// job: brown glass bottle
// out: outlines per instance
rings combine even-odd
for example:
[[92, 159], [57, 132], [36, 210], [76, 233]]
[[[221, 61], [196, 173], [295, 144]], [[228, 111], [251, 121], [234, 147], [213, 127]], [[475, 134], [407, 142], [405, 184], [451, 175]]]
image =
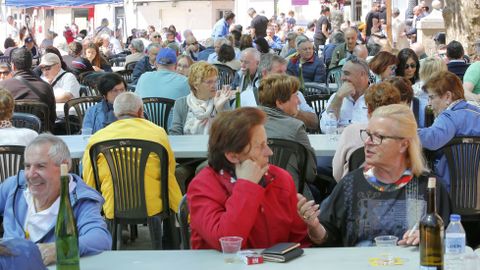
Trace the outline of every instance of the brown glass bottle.
[[442, 270], [444, 265], [443, 254], [444, 224], [442, 218], [437, 214], [436, 205], [435, 188], [436, 190], [436, 179], [432, 177], [428, 180], [427, 200], [427, 212], [420, 221], [420, 270]]

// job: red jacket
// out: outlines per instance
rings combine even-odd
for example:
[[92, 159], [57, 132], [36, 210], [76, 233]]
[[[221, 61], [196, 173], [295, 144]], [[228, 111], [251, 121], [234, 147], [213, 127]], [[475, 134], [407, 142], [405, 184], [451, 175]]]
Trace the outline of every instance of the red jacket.
[[296, 209], [297, 202], [296, 191], [292, 177], [283, 169], [270, 165], [266, 179], [267, 184], [265, 188], [260, 185], [242, 179], [232, 180], [228, 173], [217, 173], [211, 167], [207, 167], [198, 174], [189, 185], [187, 196], [191, 222], [191, 249], [212, 249], [222, 250], [218, 239], [224, 236], [243, 236], [242, 248], [266, 248], [280, 242], [299, 242], [304, 246], [309, 246], [310, 244], [307, 234], [307, 226], [298, 215]]

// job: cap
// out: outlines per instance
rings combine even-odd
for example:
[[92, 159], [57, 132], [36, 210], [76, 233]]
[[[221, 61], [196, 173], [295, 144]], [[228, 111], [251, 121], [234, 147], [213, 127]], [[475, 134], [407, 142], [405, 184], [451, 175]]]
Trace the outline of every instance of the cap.
[[27, 37], [25, 40], [25, 42], [33, 42], [33, 38], [31, 37]]
[[50, 66], [56, 64], [60, 64], [60, 60], [58, 56], [56, 54], [52, 53], [46, 53], [41, 59], [40, 66]]
[[176, 64], [177, 60], [176, 53], [173, 49], [167, 48], [162, 48], [159, 52], [156, 57], [156, 61], [158, 64], [165, 65], [171, 65]]

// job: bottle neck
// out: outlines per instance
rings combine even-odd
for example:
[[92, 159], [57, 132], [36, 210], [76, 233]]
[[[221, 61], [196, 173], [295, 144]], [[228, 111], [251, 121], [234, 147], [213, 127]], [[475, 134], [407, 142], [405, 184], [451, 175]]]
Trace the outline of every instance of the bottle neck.
[[428, 188], [427, 192], [428, 194], [427, 211], [428, 214], [436, 213], [436, 203], [435, 188]]
[[68, 197], [69, 191], [69, 180], [70, 180], [68, 175], [64, 176], [62, 176], [60, 177], [61, 185], [61, 193], [60, 195], [62, 198], [66, 196]]

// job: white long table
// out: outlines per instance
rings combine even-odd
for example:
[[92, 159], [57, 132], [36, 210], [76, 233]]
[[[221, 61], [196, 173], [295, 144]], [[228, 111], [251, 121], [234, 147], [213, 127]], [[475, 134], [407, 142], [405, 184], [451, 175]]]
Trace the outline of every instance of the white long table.
[[[169, 138], [170, 144], [176, 158], [202, 158], [207, 157], [208, 140], [208, 136], [198, 135], [186, 135], [178, 136], [170, 135]], [[333, 156], [337, 147], [338, 140], [330, 140], [327, 135], [315, 134], [317, 135], [309, 135], [310, 142], [314, 150], [317, 157], [328, 156]], [[88, 136], [78, 135], [72, 135], [68, 136], [57, 136], [64, 140], [69, 148], [72, 158], [80, 158], [82, 157], [88, 142]]]
[[[382, 251], [376, 247], [363, 247], [361, 248], [313, 248], [305, 249], [305, 253], [300, 257], [287, 263], [278, 263], [266, 262], [256, 265], [247, 265], [238, 260], [231, 264], [225, 263], [220, 252], [212, 250], [187, 250], [165, 251], [110, 251], [89, 257], [81, 258], [80, 263], [81, 269], [96, 270], [112, 269], [121, 270], [129, 270], [138, 269], [147, 270], [170, 269], [214, 270], [219, 269], [284, 269], [289, 270], [293, 269], [298, 270], [309, 269], [336, 270], [353, 269], [357, 270], [372, 269], [381, 269], [410, 270], [419, 268], [419, 255], [418, 248], [412, 247], [396, 247], [393, 251], [394, 257], [403, 258], [404, 264], [386, 267], [373, 267], [368, 263], [369, 258], [377, 258]], [[47, 268], [52, 270], [57, 268], [54, 266]]]

